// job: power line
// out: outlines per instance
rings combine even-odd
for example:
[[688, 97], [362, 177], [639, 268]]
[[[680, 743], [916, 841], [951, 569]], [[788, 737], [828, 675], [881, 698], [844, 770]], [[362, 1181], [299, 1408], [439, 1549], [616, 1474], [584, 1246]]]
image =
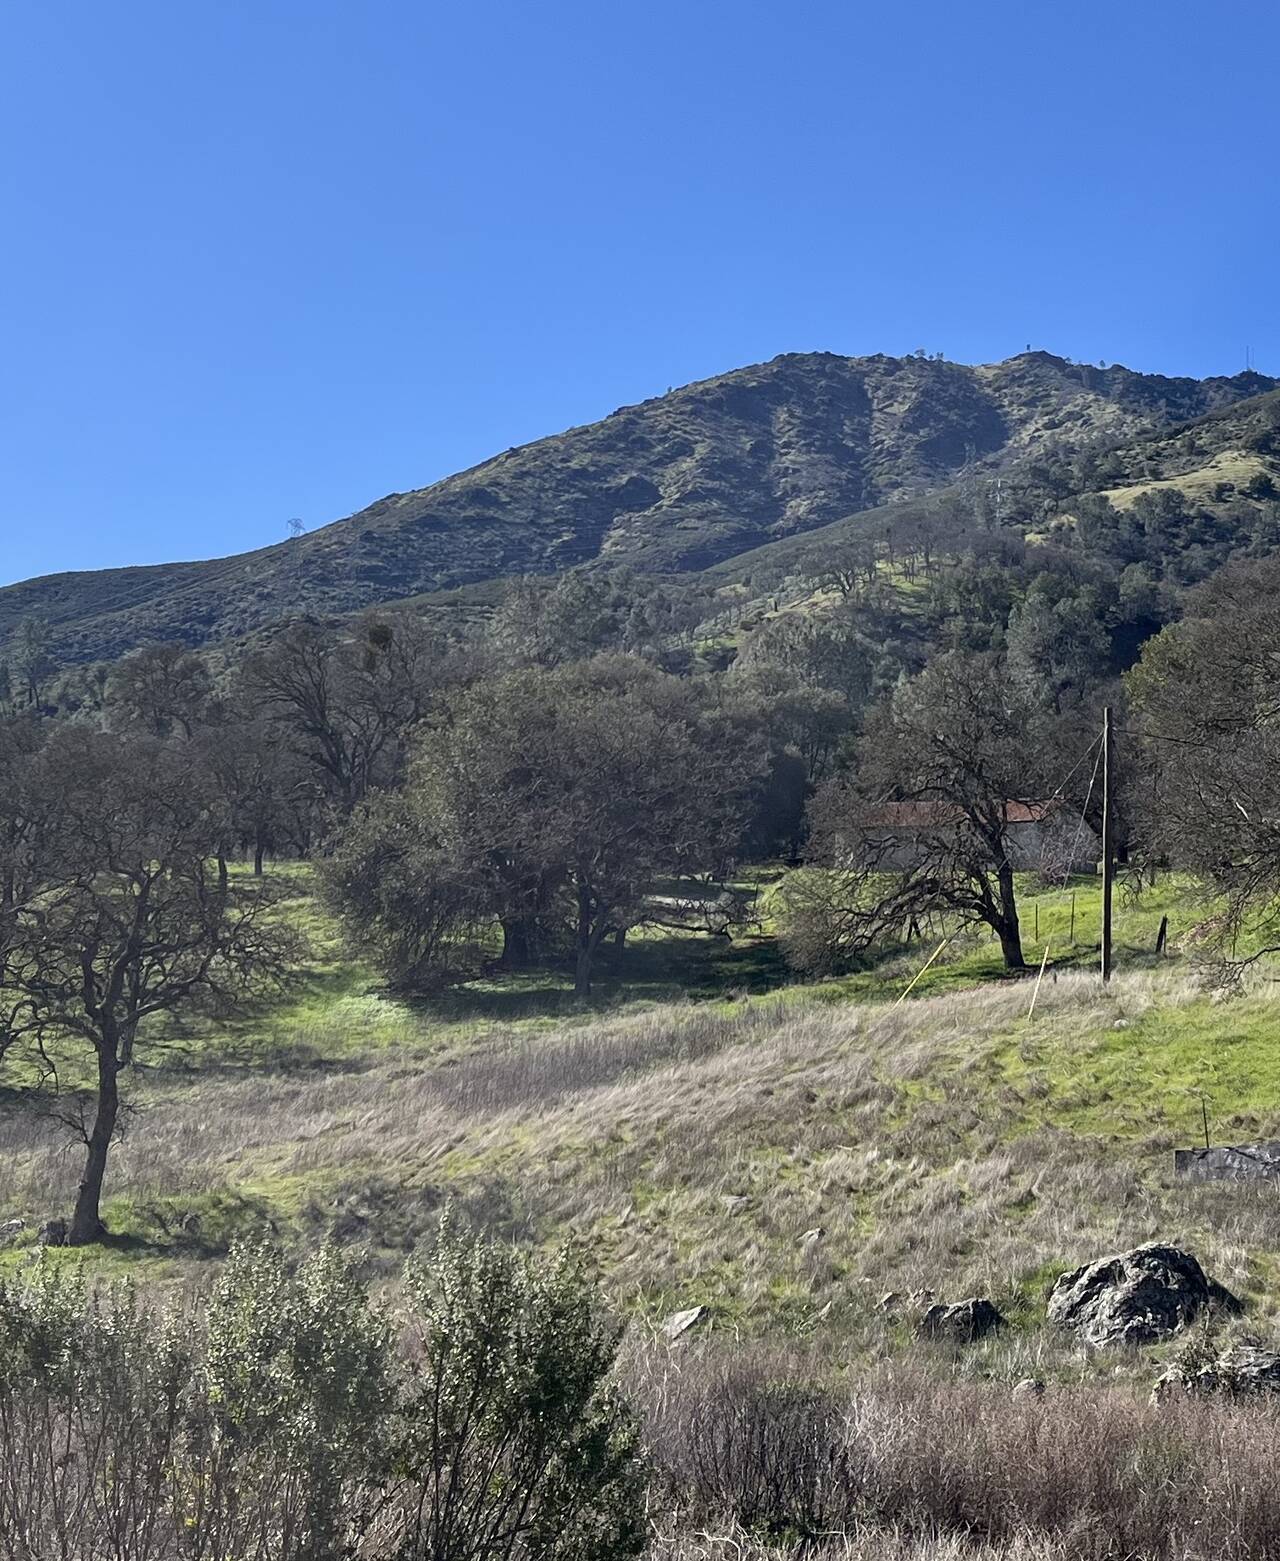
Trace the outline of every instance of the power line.
[[1128, 729], [1117, 729], [1118, 734], [1135, 738], [1139, 740], [1150, 740], [1161, 741], [1183, 746], [1188, 746], [1198, 748], [1208, 748], [1216, 746], [1214, 743], [1152, 732], [1139, 732]]
[[1103, 756], [1103, 740], [1099, 737], [1090, 747], [1098, 750], [1085, 801], [1081, 813], [1063, 881], [1062, 888], [1065, 889], [1070, 879], [1073, 866], [1087, 820], [1087, 813]]
[[1102, 740], [1099, 736], [1090, 743], [1076, 764], [1052, 794], [1051, 800], [1060, 797], [1076, 774], [1088, 760], [1094, 749], [1098, 747]]

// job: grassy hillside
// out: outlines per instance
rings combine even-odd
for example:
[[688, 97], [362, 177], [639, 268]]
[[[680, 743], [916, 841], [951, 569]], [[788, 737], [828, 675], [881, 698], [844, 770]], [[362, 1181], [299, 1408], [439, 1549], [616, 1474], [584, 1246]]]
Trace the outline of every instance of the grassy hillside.
[[[1268, 1189], [1181, 1185], [1172, 1179], [1171, 1148], [1199, 1141], [1203, 1100], [1218, 1141], [1275, 1133], [1280, 1095], [1269, 989], [1222, 1006], [1197, 992], [1184, 959], [1150, 953], [1160, 915], [1170, 914], [1176, 938], [1204, 913], [1171, 883], [1118, 910], [1119, 978], [1105, 990], [1093, 973], [1097, 887], [1083, 882], [1024, 900], [1029, 958], [1051, 939], [1055, 952], [1031, 1019], [1032, 982], [998, 980], [998, 950], [983, 938], [956, 944], [903, 1002], [898, 998], [931, 949], [912, 944], [859, 976], [789, 987], [771, 939], [641, 938], [590, 1008], [578, 1007], [555, 978], [474, 984], [431, 1003], [391, 1000], [346, 960], [305, 892], [291, 906], [317, 937], [317, 957], [292, 994], [245, 1022], [171, 1036], [129, 1083], [140, 1112], [115, 1152], [107, 1211], [114, 1247], [96, 1260], [164, 1277], [217, 1259], [234, 1233], [271, 1225], [290, 1243], [312, 1244], [330, 1230], [392, 1268], [452, 1199], [466, 1219], [542, 1244], [572, 1236], [587, 1245], [619, 1307], [654, 1320], [677, 1306], [706, 1304], [717, 1325], [764, 1338], [821, 1335], [874, 1351], [896, 1348], [897, 1326], [874, 1306], [881, 1292], [929, 1287], [950, 1297], [988, 1292], [1020, 1324], [1010, 1360], [1042, 1347], [1037, 1329], [1046, 1278], [1096, 1253], [1159, 1236], [1183, 1242], [1266, 1316], [1280, 1309], [1280, 1209]], [[0, 1128], [0, 1215], [37, 1221], [65, 1199], [78, 1169], [62, 1134], [36, 1112], [11, 1100]], [[25, 1261], [25, 1236], [1, 1261]], [[1073, 895], [1078, 943], [1068, 941]]]
[[1068, 451], [1163, 430], [1274, 388], [1275, 382], [1254, 373], [1197, 382], [1073, 364], [1045, 353], [1026, 353], [1000, 364], [972, 367], [921, 358], [847, 358], [818, 353], [787, 355], [674, 391], [586, 426], [515, 449], [425, 489], [388, 496], [347, 520], [255, 552], [203, 562], [48, 576], [0, 590], [0, 648], [26, 616], [47, 621], [54, 653], [65, 662], [114, 657], [150, 638], [206, 644], [243, 636], [292, 614], [330, 615], [524, 572], [549, 573], [585, 563], [625, 564], [650, 573], [700, 570], [785, 538], [800, 537], [846, 517], [937, 489], [963, 471], [987, 470], [1050, 450]]

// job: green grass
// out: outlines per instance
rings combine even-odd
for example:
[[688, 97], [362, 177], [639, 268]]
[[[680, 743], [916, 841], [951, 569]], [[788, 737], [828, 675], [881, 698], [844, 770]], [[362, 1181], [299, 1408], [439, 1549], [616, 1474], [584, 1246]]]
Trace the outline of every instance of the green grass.
[[1190, 1146], [1203, 1134], [1202, 1101], [1208, 1113], [1211, 1135], [1218, 1142], [1274, 1130], [1280, 1111], [1280, 1054], [1275, 1045], [1274, 1013], [1266, 997], [1253, 997], [1226, 1005], [1203, 998], [1152, 1008], [1061, 1044], [1061, 1038], [1031, 1035], [1012, 1041], [999, 1058], [1004, 1077], [1015, 1083], [1037, 1073], [1048, 1086], [1050, 1105], [1043, 1119], [1078, 1133], [1136, 1140], [1171, 1133]]
[[[150, 1280], [189, 1279], [220, 1258], [234, 1237], [267, 1228], [301, 1248], [331, 1231], [390, 1272], [452, 1199], [466, 1218], [541, 1244], [581, 1240], [620, 1307], [651, 1317], [698, 1299], [739, 1332], [807, 1336], [820, 1314], [860, 1349], [898, 1348], [897, 1328], [868, 1309], [879, 1290], [930, 1287], [997, 1295], [1023, 1328], [1035, 1330], [1046, 1279], [1097, 1250], [1169, 1232], [1189, 1241], [1225, 1279], [1262, 1300], [1277, 1273], [1280, 1219], [1234, 1190], [1181, 1188], [1168, 1177], [1169, 1149], [1199, 1140], [1202, 1098], [1218, 1141], [1275, 1133], [1280, 1122], [1280, 1064], [1266, 984], [1227, 1004], [1196, 992], [1181, 956], [1154, 957], [1156, 929], [1167, 914], [1173, 944], [1209, 912], [1175, 879], [1117, 903], [1117, 982], [1105, 992], [1094, 976], [1100, 892], [1092, 878], [1053, 890], [1020, 884], [1028, 964], [1052, 950], [1035, 1018], [1027, 1018], [1035, 974], [1009, 980], [994, 939], [961, 935], [900, 1002], [935, 943], [894, 947], [851, 976], [804, 984], [789, 976], [770, 930], [732, 940], [667, 932], [634, 937], [585, 1003], [574, 999], [567, 970], [488, 979], [427, 1000], [396, 998], [344, 954], [336, 931], [309, 897], [303, 873], [287, 912], [312, 935], [312, 957], [291, 988], [233, 1024], [204, 1022], [153, 1034], [127, 1089], [137, 1113], [113, 1154], [105, 1211], [113, 1239], [83, 1261]], [[73, 1184], [75, 1164], [39, 1126], [19, 1123], [4, 1143], [0, 1216], [45, 1217], [48, 1187]], [[0, 1269], [20, 1266], [30, 1255], [31, 1232], [0, 1255]], [[776, 870], [739, 884], [744, 893], [776, 884]], [[799, 1238], [817, 1226], [826, 1233], [812, 1251]]]

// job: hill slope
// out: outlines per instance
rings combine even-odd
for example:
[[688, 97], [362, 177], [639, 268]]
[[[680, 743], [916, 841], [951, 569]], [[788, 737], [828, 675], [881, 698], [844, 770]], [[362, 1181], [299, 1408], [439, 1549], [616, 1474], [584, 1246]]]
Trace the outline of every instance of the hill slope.
[[[1092, 473], [1082, 479], [1068, 440], [1027, 451], [1029, 458], [1059, 469], [1066, 491], [1046, 529], [1051, 534], [1072, 526], [1079, 501], [1088, 494], [1106, 497], [1121, 511], [1130, 507], [1141, 494], [1176, 489], [1199, 510], [1215, 516], [1244, 501], [1257, 505], [1280, 499], [1280, 390], [1272, 390], [1241, 400], [1188, 422], [1156, 427], [1108, 441], [1091, 463]], [[909, 513], [934, 515], [940, 540], [946, 540], [948, 524], [972, 524], [961, 482], [935, 489], [922, 500], [897, 501], [842, 517], [826, 525], [765, 543], [712, 566], [707, 575], [715, 582], [746, 580], [755, 575], [777, 578], [806, 566], [806, 562], [856, 535], [879, 534]], [[1026, 464], [1011, 467], [1014, 476], [1026, 476]]]
[[1077, 365], [1045, 353], [1027, 353], [995, 365], [971, 367], [934, 359], [792, 354], [698, 383], [504, 454], [424, 489], [386, 497], [355, 515], [296, 540], [219, 560], [47, 576], [0, 590], [0, 646], [26, 616], [44, 619], [61, 660], [112, 657], [148, 639], [176, 639], [197, 644], [232, 638], [297, 613], [328, 614], [515, 573], [546, 573], [598, 560], [661, 573], [701, 569], [782, 538], [802, 534], [886, 502], [930, 491], [968, 467], [1139, 436], [1209, 414], [1280, 384], [1256, 373], [1200, 381]]

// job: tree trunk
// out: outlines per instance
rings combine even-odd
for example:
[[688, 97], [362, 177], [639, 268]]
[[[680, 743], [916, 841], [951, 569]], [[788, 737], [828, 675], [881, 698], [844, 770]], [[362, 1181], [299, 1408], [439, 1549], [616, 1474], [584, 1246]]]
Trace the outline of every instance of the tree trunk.
[[100, 1214], [100, 1203], [109, 1149], [114, 1133], [118, 1111], [118, 1065], [114, 1048], [103, 1045], [98, 1049], [98, 1089], [95, 1120], [88, 1142], [85, 1169], [78, 1191], [75, 1208], [67, 1240], [70, 1246], [82, 1246], [99, 1241], [105, 1233]]
[[119, 1048], [118, 1053], [121, 1067], [131, 1066], [132, 1062], [137, 1023], [136, 1021], [125, 1023], [121, 1028]]
[[502, 920], [503, 947], [500, 961], [502, 968], [512, 970], [525, 970], [533, 963], [533, 949], [532, 924], [529, 918], [514, 917]]
[[255, 846], [253, 862], [253, 872], [255, 879], [263, 876], [265, 850], [265, 845], [260, 837], [255, 842]]
[[218, 878], [219, 894], [225, 897], [227, 893], [229, 872], [227, 859], [224, 851], [220, 847], [216, 859]]
[[998, 882], [1000, 897], [1000, 912], [995, 929], [1000, 939], [1006, 970], [1025, 970], [1014, 884], [1014, 874], [1011, 866], [1006, 862], [998, 871]]
[[578, 951], [576, 963], [574, 992], [575, 996], [584, 997], [589, 996], [591, 992], [591, 974], [593, 959], [593, 951], [588, 947], [580, 945]]
[[592, 899], [589, 889], [579, 886], [577, 897], [578, 910], [577, 931], [577, 954], [574, 991], [576, 996], [584, 997], [590, 994], [592, 962], [598, 937], [592, 930]]

